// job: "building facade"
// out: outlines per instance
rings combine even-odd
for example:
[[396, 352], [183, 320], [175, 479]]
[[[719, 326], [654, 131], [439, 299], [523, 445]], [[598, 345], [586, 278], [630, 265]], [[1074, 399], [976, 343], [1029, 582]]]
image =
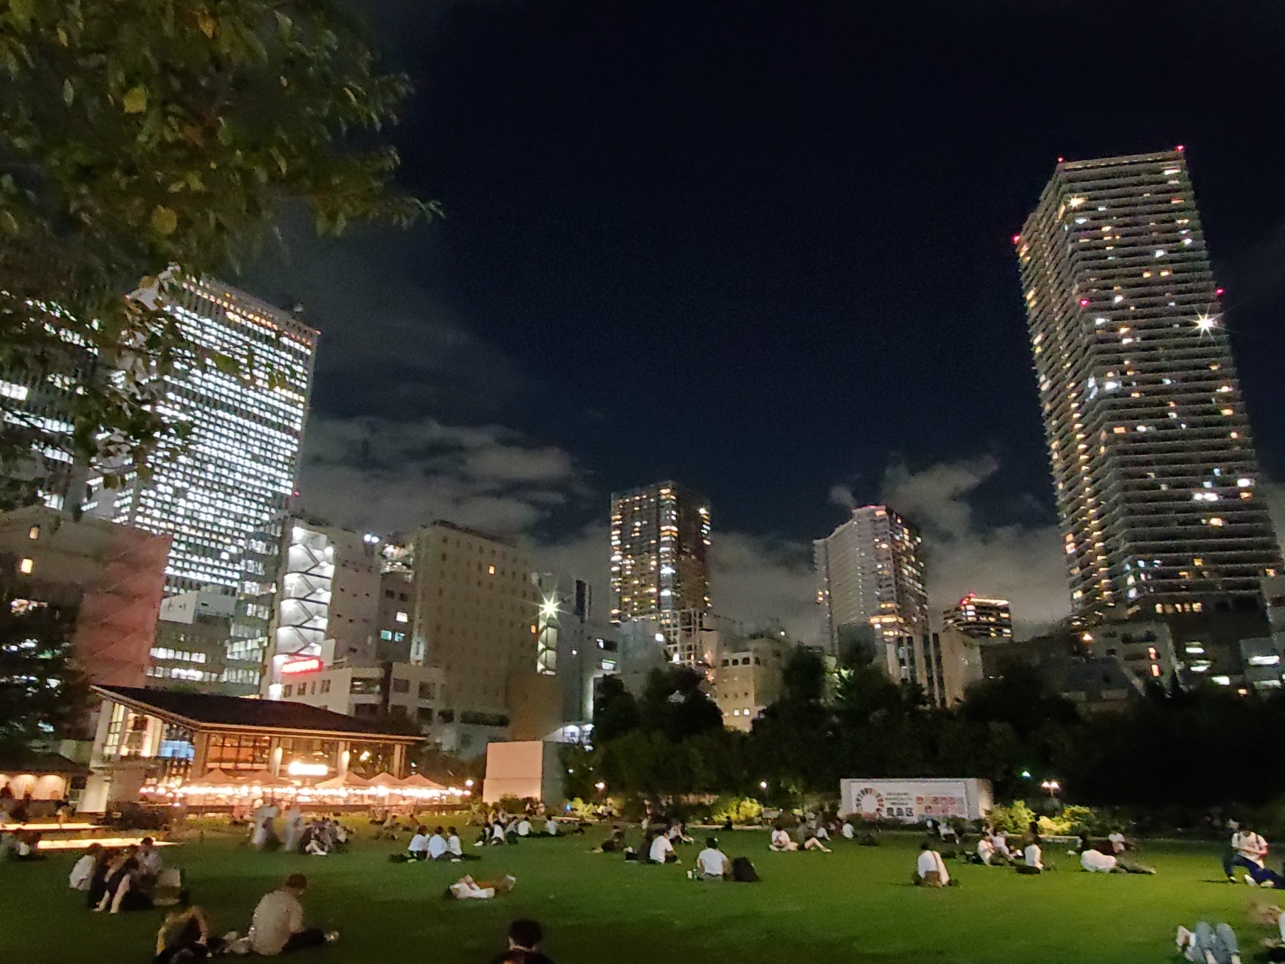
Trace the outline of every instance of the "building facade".
[[954, 606], [943, 614], [944, 628], [956, 630], [967, 636], [977, 638], [1012, 639], [1012, 620], [1010, 604], [1006, 599], [982, 597], [970, 592]]
[[869, 632], [876, 659], [894, 678], [901, 672], [896, 650], [901, 638], [919, 635], [928, 628], [928, 607], [923, 565], [919, 557], [920, 537], [910, 524], [897, 513], [882, 504], [855, 508], [850, 519], [839, 526], [829, 537], [814, 541], [814, 558], [818, 581], [818, 602], [825, 608], [828, 653], [837, 656], [849, 635], [859, 639]]
[[296, 668], [284, 676], [280, 699], [322, 708], [340, 714], [365, 718], [380, 717], [389, 714], [402, 717], [424, 733], [428, 733], [439, 720], [438, 704], [444, 688], [444, 674], [434, 667], [404, 663], [387, 663], [364, 666], [347, 665], [323, 667], [318, 662], [315, 669], [306, 659], [292, 664]]
[[263, 674], [276, 571], [288, 504], [294, 493], [300, 446], [307, 416], [318, 333], [288, 313], [217, 281], [184, 279], [173, 282], [165, 295], [141, 292], [172, 315], [187, 338], [202, 350], [219, 353], [243, 366], [239, 372], [224, 372], [218, 366], [189, 363], [168, 376], [165, 415], [192, 428], [184, 445], [168, 446], [156, 456], [149, 479], [134, 478], [116, 495], [100, 489], [90, 510], [147, 531], [171, 535], [172, 545], [166, 572], [167, 593], [219, 588], [235, 594], [239, 602], [230, 626], [224, 682], [247, 693], [258, 692]]
[[163, 594], [165, 564], [170, 546], [169, 537], [45, 507], [33, 506], [0, 515], [0, 563], [7, 571], [3, 577], [15, 595], [10, 607], [49, 606], [76, 611], [72, 641], [78, 664], [91, 682], [107, 685], [143, 686]]
[[298, 521], [290, 525], [275, 598], [270, 650], [262, 685], [265, 695], [279, 697], [276, 688], [286, 682], [281, 669], [293, 660], [319, 658], [327, 666], [342, 664], [370, 665], [378, 661], [377, 639], [381, 598], [382, 542], [378, 536]]
[[968, 687], [984, 678], [983, 665], [983, 641], [978, 637], [949, 627], [940, 632], [925, 632], [900, 638], [897, 643], [897, 654], [901, 680], [921, 686], [930, 702], [939, 707], [953, 706], [965, 697]]
[[204, 691], [237, 695], [244, 692], [244, 687], [223, 682], [227, 665], [227, 643], [237, 602], [235, 594], [208, 589], [177, 594], [167, 597], [162, 603], [147, 673], [149, 686], [189, 689], [194, 682]]
[[677, 646], [680, 633], [701, 629], [710, 609], [708, 556], [711, 533], [709, 500], [671, 481], [613, 494], [611, 508], [611, 598], [610, 621], [616, 623], [655, 617], [671, 646]]
[[712, 696], [722, 713], [724, 726], [729, 729], [752, 731], [754, 721], [781, 696], [783, 668], [791, 646], [783, 640], [771, 637], [757, 637], [746, 640], [729, 641], [719, 654], [713, 671]]
[[412, 635], [410, 662], [440, 668], [445, 675], [441, 706], [454, 725], [438, 734], [445, 746], [469, 753], [478, 751], [486, 740], [503, 733], [508, 724], [508, 687], [513, 675], [537, 673], [536, 619], [540, 596], [532, 580], [529, 554], [511, 542], [439, 520], [419, 530], [413, 538], [413, 581], [407, 608], [396, 608], [401, 599], [391, 599], [394, 625], [406, 627]]
[[1222, 313], [1184, 153], [1178, 150], [1059, 164], [1016, 242], [1074, 611], [1101, 613], [1116, 607], [1163, 612], [1200, 612], [1215, 598], [1257, 596], [1261, 578], [1281, 572], [1281, 555], [1266, 508], [1255, 492], [1260, 475]]

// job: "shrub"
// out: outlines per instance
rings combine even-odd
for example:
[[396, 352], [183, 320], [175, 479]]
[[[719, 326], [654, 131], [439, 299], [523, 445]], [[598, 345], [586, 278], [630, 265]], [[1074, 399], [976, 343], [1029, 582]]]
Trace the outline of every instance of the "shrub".
[[1009, 806], [998, 805], [987, 811], [987, 821], [997, 830], [1001, 830], [1011, 834], [1022, 834], [1028, 831], [1030, 823], [1036, 819], [1036, 815], [1026, 804], [1024, 800], [1016, 800]]
[[710, 818], [713, 823], [721, 824], [730, 819], [733, 824], [743, 824], [756, 823], [762, 818], [763, 808], [760, 802], [750, 797], [727, 797], [718, 799], [711, 813]]
[[1092, 809], [1080, 806], [1065, 806], [1061, 813], [1052, 817], [1040, 816], [1038, 823], [1041, 834], [1063, 836], [1077, 835], [1083, 832], [1092, 833], [1098, 825], [1097, 817]]

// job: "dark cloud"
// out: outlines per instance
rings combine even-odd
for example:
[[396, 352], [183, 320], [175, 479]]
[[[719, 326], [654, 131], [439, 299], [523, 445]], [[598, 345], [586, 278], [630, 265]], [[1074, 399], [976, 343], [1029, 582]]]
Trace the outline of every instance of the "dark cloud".
[[1070, 613], [1069, 596], [1059, 534], [1055, 526], [1004, 525], [988, 527], [978, 523], [968, 498], [1000, 468], [994, 460], [984, 459], [938, 464], [914, 473], [901, 463], [893, 463], [886, 472], [882, 498], [922, 529], [929, 594], [934, 611], [941, 612], [969, 591], [1006, 598], [1012, 603], [1015, 627], [1018, 636], [1031, 634]]

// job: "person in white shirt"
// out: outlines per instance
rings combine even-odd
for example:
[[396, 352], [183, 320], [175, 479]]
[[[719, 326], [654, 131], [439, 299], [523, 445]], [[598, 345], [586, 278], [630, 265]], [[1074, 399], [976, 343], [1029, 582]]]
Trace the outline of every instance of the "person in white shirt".
[[305, 821], [302, 813], [296, 805], [292, 804], [284, 814], [282, 832], [282, 841], [283, 849], [289, 853], [296, 853], [300, 851], [303, 840], [305, 828]]
[[1035, 837], [1024, 849], [1023, 858], [1023, 864], [1019, 864], [1015, 868], [1019, 874], [1032, 875], [1040, 874], [1045, 870], [1042, 861], [1042, 851], [1039, 838]]
[[449, 859], [449, 849], [447, 840], [444, 833], [444, 829], [438, 826], [428, 840], [428, 859], [433, 860]]
[[931, 843], [926, 840], [921, 843], [921, 851], [917, 860], [916, 870], [912, 880], [915, 885], [922, 886], [940, 887], [950, 885], [952, 882], [940, 853], [932, 849]]
[[269, 845], [269, 841], [276, 838], [275, 827], [275, 819], [281, 812], [275, 804], [266, 803], [256, 809], [252, 817], [253, 830], [252, 843], [256, 849], [262, 850]]
[[1128, 862], [1121, 858], [1114, 855], [1108, 855], [1092, 849], [1086, 849], [1081, 852], [1080, 858], [1082, 867], [1085, 871], [1099, 873], [1109, 873], [1154, 874], [1155, 870]]
[[482, 857], [475, 856], [471, 853], [464, 853], [464, 844], [460, 844], [460, 832], [453, 827], [447, 832], [446, 843], [446, 851], [450, 856], [450, 860], [482, 860]]
[[845, 839], [850, 840], [854, 840], [856, 835], [855, 833], [855, 829], [851, 822], [845, 820], [842, 826], [841, 832]]
[[679, 863], [674, 847], [666, 834], [657, 834], [651, 841], [649, 849], [649, 862], [656, 864]]
[[551, 815], [549, 815], [546, 821], [544, 831], [547, 836], [558, 836], [558, 824], [555, 818]]
[[85, 892], [89, 890], [92, 882], [94, 871], [103, 849], [100, 844], [92, 843], [74, 865], [69, 877], [69, 887], [74, 890]]
[[530, 836], [532, 829], [531, 821], [525, 816], [518, 822], [516, 829], [517, 835], [524, 838]]
[[303, 911], [299, 898], [307, 890], [307, 879], [301, 874], [290, 874], [280, 887], [262, 898], [254, 911], [249, 936], [251, 949], [256, 955], [273, 956], [308, 947], [314, 947], [337, 940], [338, 932], [325, 933], [319, 928], [309, 928], [304, 925]]
[[491, 845], [500, 845], [506, 843], [505, 825], [502, 819], [497, 818], [492, 826], [490, 841]]
[[996, 853], [1002, 856], [1007, 860], [1012, 860], [1013, 856], [1008, 845], [1007, 833], [1001, 830], [999, 831], [992, 829], [990, 832], [990, 840]]
[[995, 847], [988, 837], [984, 836], [979, 839], [976, 850], [977, 857], [983, 865], [989, 866], [996, 853]]
[[779, 824], [774, 826], [770, 839], [769, 849], [776, 852], [792, 852], [798, 850], [798, 844], [792, 839], [787, 831]]
[[490, 899], [499, 894], [509, 893], [517, 881], [515, 877], [508, 875], [499, 881], [491, 882], [484, 881], [478, 882], [470, 875], [466, 875], [447, 888], [447, 895], [459, 900], [478, 899]]
[[730, 873], [730, 860], [719, 848], [716, 838], [711, 837], [706, 839], [706, 847], [698, 854], [696, 862], [696, 878], [702, 880], [717, 880], [726, 879]]
[[1236, 881], [1236, 868], [1243, 868], [1251, 878], [1256, 879], [1265, 866], [1265, 859], [1269, 848], [1265, 839], [1247, 826], [1240, 826], [1233, 835], [1231, 840], [1230, 851], [1224, 859], [1224, 869], [1229, 880]]
[[428, 858], [429, 840], [426, 827], [421, 825], [412, 837], [407, 847], [407, 857], [412, 860], [423, 860]]
[[1127, 847], [1127, 842], [1125, 837], [1120, 831], [1116, 830], [1109, 834], [1107, 838], [1112, 847], [1113, 853], [1118, 854], [1124, 852]]

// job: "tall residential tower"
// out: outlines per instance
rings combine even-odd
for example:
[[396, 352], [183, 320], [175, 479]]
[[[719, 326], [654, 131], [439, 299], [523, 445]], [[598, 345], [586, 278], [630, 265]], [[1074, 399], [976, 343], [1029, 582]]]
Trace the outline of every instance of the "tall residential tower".
[[670, 647], [678, 646], [679, 635], [700, 629], [710, 610], [708, 557], [710, 541], [710, 511], [707, 499], [672, 482], [660, 483], [612, 495], [611, 520], [611, 622], [618, 623], [630, 620], [656, 619]]
[[818, 579], [818, 601], [826, 610], [829, 653], [838, 655], [847, 632], [869, 626], [873, 630], [877, 661], [885, 659], [889, 674], [897, 678], [901, 671], [896, 651], [900, 639], [927, 631], [928, 625], [928, 604], [922, 563], [917, 555], [921, 537], [898, 513], [881, 504], [854, 508], [851, 518], [826, 538], [814, 541], [814, 556]]
[[1016, 241], [1074, 610], [1100, 614], [1117, 607], [1165, 612], [1200, 612], [1215, 597], [1257, 595], [1261, 578], [1281, 571], [1281, 556], [1265, 506], [1255, 495], [1259, 474], [1248, 424], [1184, 154], [1178, 150], [1059, 164]]

